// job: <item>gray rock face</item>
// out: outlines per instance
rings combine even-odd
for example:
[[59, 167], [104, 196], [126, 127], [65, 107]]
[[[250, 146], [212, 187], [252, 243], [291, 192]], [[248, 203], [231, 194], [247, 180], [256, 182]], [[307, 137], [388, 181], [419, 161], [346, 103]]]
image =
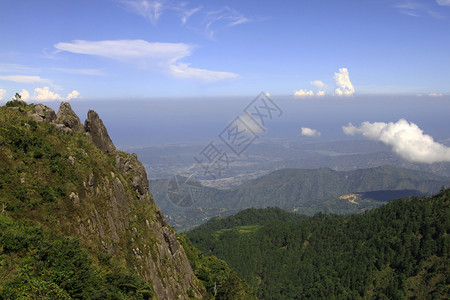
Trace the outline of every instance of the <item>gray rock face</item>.
[[60, 106], [59, 110], [56, 116], [56, 121], [54, 121], [58, 124], [61, 124], [75, 132], [84, 132], [84, 127], [78, 117], [72, 109], [69, 103], [65, 102], [62, 102]]
[[38, 104], [34, 106], [34, 112], [32, 111], [29, 112], [28, 115], [38, 122], [46, 122], [50, 123], [55, 121], [57, 117], [54, 110], [41, 104]]
[[[104, 251], [112, 255], [117, 255], [117, 259], [122, 261], [146, 281], [152, 283], [157, 299], [188, 299], [191, 293], [201, 299], [203, 290], [193, 272], [182, 246], [177, 239], [174, 231], [165, 220], [162, 212], [156, 205], [150, 192], [147, 174], [144, 167], [135, 154], [130, 154], [117, 151], [102, 121], [96, 112], [89, 110], [84, 127], [68, 103], [62, 103], [57, 115], [52, 109], [40, 104], [33, 107], [29, 114], [36, 121], [52, 123], [58, 130], [70, 134], [74, 132], [85, 132], [86, 136], [95, 146], [108, 155], [115, 155], [116, 166], [106, 170], [92, 168], [92, 172], [87, 172], [82, 185], [78, 186], [68, 197], [72, 205], [71, 213], [63, 217], [69, 226], [74, 226], [78, 237], [94, 247], [97, 252]], [[82, 162], [77, 162], [72, 155], [67, 158], [73, 167], [79, 167]], [[80, 152], [86, 153], [81, 147]]]
[[86, 134], [89, 140], [96, 146], [105, 153], [109, 154], [113, 154], [116, 150], [114, 145], [107, 132], [106, 128], [96, 112], [92, 110], [89, 110], [87, 118], [85, 122], [85, 128]]
[[116, 156], [116, 166], [119, 170], [125, 174], [131, 174], [131, 184], [136, 193], [141, 200], [149, 198], [153, 201], [153, 197], [149, 197], [149, 184], [147, 174], [145, 169], [142, 163], [138, 160], [137, 156], [134, 152], [133, 154], [123, 157], [119, 155]]
[[[178, 241], [174, 231], [165, 220], [162, 211], [156, 206], [148, 188], [148, 180], [145, 170], [135, 154], [117, 152], [116, 161], [117, 172], [106, 173], [96, 178], [92, 172], [85, 180], [85, 193], [76, 198], [76, 194], [69, 196], [77, 209], [86, 209], [85, 217], [78, 220], [78, 231], [80, 235], [98, 241], [93, 244], [101, 244], [103, 249], [111, 255], [127, 252], [126, 261], [144, 280], [151, 282], [157, 299], [171, 300], [176, 299], [189, 299], [188, 292], [193, 293], [197, 298], [201, 298], [202, 292], [197, 284], [197, 280], [186, 256], [184, 249]], [[99, 201], [106, 198], [106, 202]]]

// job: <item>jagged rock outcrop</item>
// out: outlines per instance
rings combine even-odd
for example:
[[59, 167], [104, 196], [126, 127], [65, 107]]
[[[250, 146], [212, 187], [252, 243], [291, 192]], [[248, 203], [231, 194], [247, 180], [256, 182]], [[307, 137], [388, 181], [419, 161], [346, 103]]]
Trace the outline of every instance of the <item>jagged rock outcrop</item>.
[[142, 163], [137, 159], [137, 155], [135, 153], [131, 154], [127, 154], [125, 157], [120, 155], [116, 155], [116, 167], [125, 175], [129, 174], [131, 178], [131, 184], [135, 191], [139, 199], [143, 200], [148, 197], [149, 185], [147, 174], [145, 169]]
[[[188, 293], [201, 298], [202, 288], [192, 270], [183, 248], [178, 241], [174, 231], [165, 220], [162, 212], [156, 205], [150, 192], [147, 174], [143, 165], [138, 159], [136, 154], [129, 154], [117, 150], [109, 136], [106, 128], [96, 112], [89, 110], [84, 128], [75, 113], [71, 110], [70, 105], [62, 104], [55, 125], [61, 125], [60, 120], [70, 131], [79, 131], [81, 127], [86, 133], [87, 138], [106, 155], [115, 155], [115, 164], [109, 171], [93, 168], [91, 172], [85, 175], [82, 188], [68, 194], [69, 199], [73, 206], [74, 220], [72, 230], [96, 251], [104, 251], [121, 261], [147, 281], [152, 282], [152, 286], [158, 299], [188, 299]], [[71, 162], [72, 167], [77, 165]]]
[[57, 115], [56, 113], [56, 118], [55, 123], [61, 125], [75, 132], [84, 132], [84, 127], [79, 118], [72, 109], [70, 104], [66, 102], [62, 102], [59, 109]]
[[[11, 112], [28, 121], [33, 120], [53, 124], [58, 130], [67, 133], [62, 136], [59, 131], [48, 130], [48, 125], [44, 125], [49, 137], [46, 141], [51, 147], [45, 149], [50, 155], [43, 158], [47, 163], [29, 164], [26, 172], [18, 177], [18, 181], [22, 186], [34, 184], [36, 176], [47, 175], [35, 186], [31, 186], [34, 191], [46, 185], [56, 195], [50, 199], [38, 196], [30, 214], [35, 219], [55, 233], [77, 238], [94, 260], [105, 255], [129, 273], [139, 275], [145, 282], [151, 282], [157, 299], [188, 299], [190, 295], [201, 299], [204, 288], [194, 274], [182, 246], [179, 242], [174, 231], [165, 220], [162, 212], [156, 205], [150, 192], [148, 178], [144, 167], [135, 154], [124, 153], [116, 149], [102, 121], [96, 112], [89, 111], [84, 127], [68, 103], [62, 103], [57, 114], [51, 109], [40, 104], [27, 106], [26, 104]], [[36, 130], [29, 133], [42, 134], [43, 130]], [[46, 205], [41, 205], [43, 201], [47, 201]], [[60, 191], [57, 195], [53, 189]]]
[[142, 164], [137, 158], [136, 154], [117, 152], [116, 159], [116, 171], [108, 174], [95, 174], [95, 171], [85, 178], [84, 185], [84, 194], [71, 194], [70, 198], [77, 210], [83, 211], [87, 218], [78, 217], [77, 230], [80, 236], [96, 240], [103, 250], [114, 256], [126, 254], [123, 258], [125, 262], [147, 281], [151, 281], [158, 299], [186, 299], [188, 291], [201, 298], [201, 291], [183, 248], [178, 241], [174, 231], [165, 220], [161, 211], [155, 204], [152, 196], [149, 191], [147, 175]]
[[57, 118], [57, 117], [54, 110], [41, 104], [36, 104], [38, 105], [35, 105], [33, 110], [28, 112], [28, 115], [38, 122], [46, 122], [50, 123], [54, 122]]
[[105, 153], [110, 154], [115, 153], [116, 149], [114, 145], [107, 132], [106, 128], [96, 112], [89, 109], [87, 118], [85, 121], [85, 128], [86, 134], [89, 140], [101, 150]]

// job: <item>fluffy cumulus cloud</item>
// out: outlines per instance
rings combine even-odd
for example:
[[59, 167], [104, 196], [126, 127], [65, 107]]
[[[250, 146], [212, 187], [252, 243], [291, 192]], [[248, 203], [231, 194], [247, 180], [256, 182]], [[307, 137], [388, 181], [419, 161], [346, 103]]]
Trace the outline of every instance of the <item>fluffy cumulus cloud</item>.
[[318, 137], [322, 134], [320, 132], [314, 129], [313, 129], [306, 127], [302, 127], [301, 130], [301, 134], [302, 136], [313, 137]]
[[23, 89], [22, 90], [19, 94], [21, 95], [21, 99], [25, 101], [28, 101], [30, 98], [30, 94], [27, 90]]
[[6, 94], [6, 90], [2, 89], [0, 89], [0, 101], [3, 100], [4, 95]]
[[310, 91], [301, 89], [299, 90], [294, 92], [294, 96], [299, 97], [309, 97], [314, 96], [314, 92], [310, 90], [308, 90]]
[[[342, 96], [350, 96], [354, 94], [355, 90], [353, 85], [350, 80], [348, 68], [340, 68], [338, 72], [334, 73], [334, 79], [336, 83], [336, 88], [333, 95]], [[317, 96], [315, 97], [325, 96], [325, 90], [327, 89], [327, 85], [323, 81], [319, 80], [309, 82], [316, 88], [317, 92], [312, 91], [314, 90], [301, 89], [294, 92], [294, 96], [299, 97], [308, 97]]]
[[29, 102], [30, 101], [48, 102], [57, 101], [68, 101], [72, 99], [79, 98], [77, 97], [81, 94], [79, 92], [75, 90], [70, 93], [65, 97], [63, 97], [60, 95], [56, 93], [51, 91], [49, 87], [46, 86], [42, 88], [35, 88], [34, 91], [33, 95], [30, 95], [30, 94], [27, 90], [23, 89], [20, 93], [22, 100]]
[[91, 41], [77, 40], [69, 43], [59, 43], [54, 46], [59, 50], [79, 54], [100, 56], [134, 65], [142, 69], [151, 69], [161, 71], [169, 74], [174, 77], [189, 79], [196, 79], [204, 81], [214, 81], [237, 78], [239, 75], [228, 72], [214, 71], [203, 69], [190, 67], [190, 64], [181, 62], [180, 60], [191, 55], [194, 47], [184, 43], [167, 43], [149, 42], [142, 40], [117, 40]]
[[350, 96], [354, 94], [355, 90], [351, 82], [349, 77], [349, 73], [347, 68], [340, 68], [338, 72], [334, 74], [334, 80], [335, 78], [337, 88], [335, 90], [335, 94], [339, 96]]
[[319, 80], [314, 80], [316, 81], [311, 81], [310, 84], [316, 87], [317, 91], [315, 94], [314, 91], [310, 90], [302, 89], [299, 90], [294, 92], [294, 96], [297, 97], [303, 97], [324, 96], [325, 94], [324, 88], [325, 89], [326, 88], [326, 84]]
[[326, 84], [319, 80], [314, 80], [316, 81], [311, 81], [310, 84], [315, 86], [316, 88], [320, 90], [324, 90], [326, 86]]
[[431, 136], [424, 134], [422, 130], [414, 123], [410, 123], [404, 119], [401, 119], [395, 123], [373, 122], [363, 122], [358, 128], [350, 123], [342, 128], [345, 134], [350, 135], [361, 134], [365, 137], [372, 140], [380, 141], [387, 145], [391, 146], [393, 151], [404, 159], [415, 162], [427, 163], [442, 162], [446, 162], [450, 161], [450, 148], [436, 142]]
[[319, 91], [316, 93], [316, 96], [322, 97], [320, 96], [325, 96], [325, 91]]

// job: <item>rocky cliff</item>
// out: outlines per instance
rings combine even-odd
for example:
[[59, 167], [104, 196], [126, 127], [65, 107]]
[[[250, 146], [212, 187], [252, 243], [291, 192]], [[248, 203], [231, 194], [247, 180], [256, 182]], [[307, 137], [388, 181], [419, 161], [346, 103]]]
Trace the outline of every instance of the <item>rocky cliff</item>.
[[[174, 231], [166, 222], [161, 211], [156, 205], [150, 192], [146, 171], [135, 154], [130, 154], [118, 151], [111, 140], [103, 123], [96, 112], [90, 110], [83, 125], [68, 103], [62, 103], [58, 113], [41, 104], [8, 108], [7, 121], [21, 120], [18, 130], [22, 130], [24, 136], [29, 135], [32, 142], [25, 148], [19, 148], [21, 161], [6, 147], [0, 158], [11, 170], [8, 178], [16, 176], [20, 183], [17, 189], [25, 192], [25, 197], [17, 197], [4, 205], [11, 215], [51, 227], [55, 232], [79, 238], [83, 245], [94, 255], [103, 253], [112, 257], [129, 270], [133, 270], [145, 280], [152, 283], [154, 291], [158, 299], [185, 299], [191, 297], [201, 297], [203, 288], [191, 269], [184, 250], [177, 239]], [[42, 185], [55, 192], [51, 199], [47, 197], [52, 192], [42, 193]], [[5, 135], [4, 144], [9, 146], [9, 136]], [[29, 161], [18, 171], [22, 161]], [[8, 133], [14, 130], [5, 126]], [[17, 147], [13, 140], [10, 147]]]

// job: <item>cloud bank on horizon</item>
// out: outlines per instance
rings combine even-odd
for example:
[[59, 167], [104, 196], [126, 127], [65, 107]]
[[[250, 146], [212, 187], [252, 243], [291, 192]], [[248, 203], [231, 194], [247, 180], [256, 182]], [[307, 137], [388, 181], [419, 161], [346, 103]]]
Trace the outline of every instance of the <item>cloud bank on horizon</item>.
[[424, 134], [422, 130], [415, 124], [404, 119], [401, 119], [395, 123], [391, 122], [387, 123], [381, 122], [363, 122], [358, 128], [350, 123], [346, 126], [342, 127], [344, 133], [350, 135], [361, 134], [368, 139], [382, 142], [387, 145], [391, 146], [393, 151], [404, 159], [414, 162], [425, 163], [429, 164], [437, 162], [450, 162], [450, 148], [436, 142], [430, 135]]
[[[355, 93], [355, 89], [353, 85], [350, 80], [348, 68], [340, 68], [338, 72], [334, 73], [334, 77], [336, 88], [333, 95], [340, 96], [351, 96]], [[310, 82], [310, 84], [315, 86], [317, 90], [316, 94], [313, 90], [301, 89], [294, 92], [294, 97], [302, 97], [325, 96], [325, 89], [328, 87], [325, 83], [319, 80], [315, 80]]]

